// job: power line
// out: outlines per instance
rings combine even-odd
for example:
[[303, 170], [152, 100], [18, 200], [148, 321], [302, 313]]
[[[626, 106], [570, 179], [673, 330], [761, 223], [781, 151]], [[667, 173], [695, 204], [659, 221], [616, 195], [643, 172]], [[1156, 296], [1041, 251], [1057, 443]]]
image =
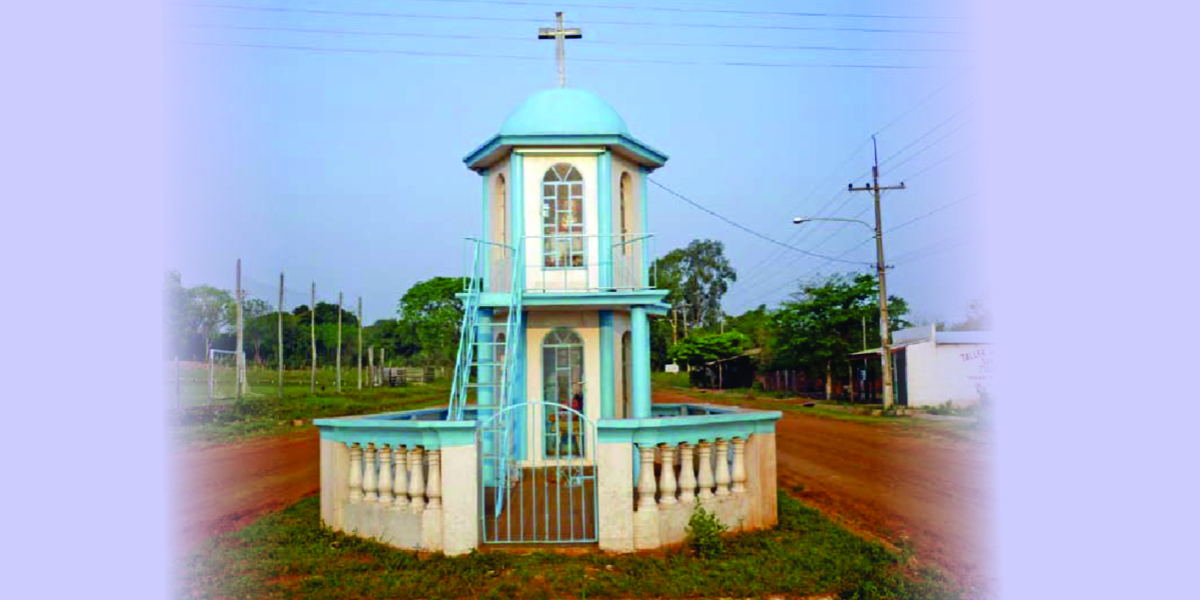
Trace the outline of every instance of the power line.
[[873, 133], [877, 136], [891, 127], [912, 113], [945, 90], [965, 74], [967, 70], [963, 70], [948, 78], [946, 82], [925, 96], [907, 110], [897, 116]]
[[975, 192], [952, 202], [948, 203], [893, 227], [884, 232], [890, 233], [924, 219], [944, 210], [964, 202], [977, 196], [979, 192]]
[[954, 151], [938, 160], [928, 165], [921, 170], [913, 174], [902, 178], [905, 180], [911, 180], [940, 165], [950, 159], [960, 154], [971, 147], [970, 145], [967, 146]]
[[[584, 40], [577, 40], [576, 44], [620, 46], [694, 47], [818, 51], [873, 52], [903, 52], [958, 53], [963, 50], [939, 48], [890, 48], [848, 47], [821, 45], [784, 45], [762, 44], [666, 42], [623, 40]], [[461, 34], [401, 32], [335, 29], [321, 28], [317, 29], [293, 27], [255, 26], [197, 23], [186, 26], [201, 29], [222, 29], [256, 31], [274, 31], [283, 32], [394, 37], [410, 37], [436, 39], [488, 40], [526, 42], [534, 43], [542, 41], [531, 37], [496, 36]]]
[[[977, 196], [979, 192], [975, 192], [941, 206], [900, 224], [885, 230], [885, 235], [912, 224]], [[790, 279], [783, 284], [755, 298], [750, 304], [756, 303], [760, 300], [768, 297], [784, 288], [795, 284], [804, 278]], [[840, 258], [870, 242], [874, 238], [868, 238], [838, 254], [836, 258]], [[814, 275], [819, 274], [823, 268], [833, 261], [827, 261], [814, 269]], [[903, 256], [908, 263], [912, 261], [907, 254]], [[866, 208], [858, 214], [866, 213]], [[903, 262], [897, 259], [897, 263]], [[752, 289], [756, 286], [744, 289]]]
[[[760, 288], [773, 280], [769, 279], [760, 279], [753, 284], [745, 287], [740, 286], [731, 292], [731, 294], [744, 294]], [[817, 249], [834, 238], [850, 224], [848, 223], [840, 223], [834, 227], [830, 234], [812, 247]], [[755, 302], [773, 294], [778, 290], [793, 284], [802, 278], [788, 279], [784, 284], [772, 289], [766, 293], [756, 297]], [[785, 273], [798, 264], [803, 257], [797, 257], [776, 272]], [[839, 259], [874, 238], [869, 238], [834, 257]], [[864, 215], [871, 207], [864, 207], [860, 212], [850, 217], [856, 219]], [[827, 260], [822, 266], [832, 262]], [[869, 265], [870, 263], [858, 263]]]
[[[922, 98], [915, 104], [892, 119], [887, 123], [876, 131], [875, 136], [888, 129], [908, 116], [945, 90], [962, 76], [966, 71], [962, 71], [952, 76], [945, 82], [937, 88]], [[754, 267], [746, 279], [754, 277], [753, 273], [757, 273], [762, 266], [777, 259], [782, 256], [781, 251], [777, 251], [770, 255]], [[932, 130], [911, 143], [900, 151], [902, 152], [940, 127], [963, 111], [958, 113], [934, 127]], [[813, 215], [817, 216], [821, 216], [825, 209], [837, 199], [846, 190], [842, 189], [839, 193], [835, 195]], [[800, 231], [792, 236], [789, 242], [795, 241], [800, 234]], [[848, 199], [833, 212], [840, 210], [850, 200]], [[842, 224], [837, 228], [837, 232], [843, 229], [849, 224]], [[864, 146], [870, 138], [866, 138], [862, 143], [859, 150]], [[871, 173], [867, 171], [855, 179], [861, 178]], [[899, 151], [888, 158], [890, 159], [901, 153]], [[737, 290], [752, 289], [741, 286]], [[835, 171], [839, 171], [843, 167], [839, 166]], [[853, 155], [845, 161], [848, 162]], [[827, 238], [821, 242], [829, 240]], [[799, 261], [793, 261], [793, 264]], [[812, 191], [809, 195], [811, 198]], [[859, 152], [856, 149], [855, 153]], [[888, 159], [885, 159], [885, 163]]]
[[[392, 49], [365, 49], [294, 45], [195, 42], [184, 42], [188, 45], [212, 47], [245, 48], [321, 52], [461, 58], [483, 58], [536, 61], [544, 61], [548, 59], [544, 56], [517, 55], [458, 52], [404, 50]], [[907, 70], [938, 69], [943, 67], [899, 65], [844, 64], [836, 63], [775, 63], [744, 61], [689, 61], [608, 57], [572, 57], [570, 61], [597, 63], [632, 63], [693, 66], [793, 68], [827, 68]]]
[[961, 246], [971, 241], [974, 237], [982, 228], [976, 228], [943, 239], [928, 245], [909, 252], [897, 258], [896, 264], [910, 264], [917, 261]]
[[846, 261], [797, 248], [779, 241], [742, 225], [699, 204], [653, 179], [647, 178], [649, 182], [662, 189], [672, 195], [701, 210], [733, 226], [755, 236], [785, 248], [804, 254], [828, 260], [832, 260], [854, 264], [863, 264], [853, 261]]
[[[881, 161], [881, 165], [887, 164], [891, 160], [900, 155], [913, 146], [935, 132], [946, 124], [953, 120], [970, 108], [970, 105], [964, 107], [939, 123], [911, 142]], [[959, 128], [963, 127], [960, 124]]]
[[919, 150], [905, 158], [898, 163], [890, 166], [894, 169], [898, 168], [918, 156], [940, 143], [973, 121], [969, 119], [960, 124], [956, 127], [935, 140], [927, 144]]
[[[255, 6], [234, 4], [186, 3], [182, 6], [260, 12], [304, 14], [380, 18], [421, 19], [459, 21], [477, 21], [500, 22], [546, 23], [546, 19], [532, 18], [484, 16], [472, 15], [441, 15], [421, 13], [406, 13], [367, 11], [343, 11]], [[592, 25], [625, 25], [676, 28], [701, 28], [812, 31], [834, 31], [868, 33], [892, 33], [938, 35], [961, 35], [967, 33], [963, 31], [952, 31], [905, 29], [779, 25], [759, 25], [704, 23], [652, 22], [642, 21], [611, 21], [589, 20], [585, 23]]]
[[889, 15], [854, 13], [802, 12], [737, 10], [731, 9], [700, 9], [696, 8], [624, 5], [586, 4], [533, 2], [521, 0], [422, 0], [426, 2], [504, 5], [566, 8], [609, 9], [655, 12], [725, 14], [796, 17], [864, 18], [889, 19], [953, 19], [962, 17], [934, 15]]
[[[816, 194], [817, 190], [833, 179], [843, 169], [865, 148], [867, 140], [865, 140], [856, 148], [825, 178], [820, 182], [812, 187], [799, 204], [804, 204]], [[745, 273], [744, 278], [748, 279], [753, 277], [765, 265], [783, 255], [784, 250], [780, 249], [766, 257]], [[817, 211], [817, 215], [835, 201], [846, 190], [841, 190]], [[787, 243], [794, 243], [806, 230], [802, 230], [791, 236]]]

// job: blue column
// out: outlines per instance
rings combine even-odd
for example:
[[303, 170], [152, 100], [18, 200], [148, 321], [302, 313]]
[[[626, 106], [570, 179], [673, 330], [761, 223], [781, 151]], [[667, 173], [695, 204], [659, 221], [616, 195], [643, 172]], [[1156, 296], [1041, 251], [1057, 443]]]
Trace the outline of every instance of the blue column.
[[[490, 183], [489, 172], [485, 168], [481, 173], [482, 189], [482, 233], [479, 239], [486, 240], [490, 240]], [[480, 257], [483, 261], [482, 277], [483, 279], [481, 289], [488, 291], [490, 282], [491, 251], [489, 246], [484, 245], [480, 249], [481, 255]]]
[[[495, 413], [495, 405], [493, 368], [484, 365], [494, 361], [493, 334], [493, 308], [479, 308], [478, 314], [475, 355], [474, 362], [479, 363], [477, 374], [476, 402], [478, 409], [478, 422], [482, 424], [490, 419]], [[485, 457], [494, 454], [496, 441], [490, 433], [481, 436], [482, 453]], [[484, 460], [482, 477], [484, 482], [491, 484], [495, 481], [494, 461]]]
[[645, 307], [636, 306], [631, 309], [631, 376], [632, 408], [633, 418], [651, 418], [650, 352], [650, 340], [648, 319]]
[[[638, 199], [641, 217], [640, 230], [640, 234], [647, 235], [650, 231], [648, 224], [648, 180], [649, 170], [644, 166], [639, 168], [640, 180], [639, 182], [640, 192]], [[651, 284], [650, 275], [651, 262], [650, 257], [650, 240], [645, 238], [640, 244], [642, 251], [642, 274], [641, 285], [649, 288]]]
[[514, 151], [510, 156], [510, 171], [509, 210], [511, 241], [512, 246], [521, 250], [522, 254], [513, 258], [514, 266], [521, 267], [520, 280], [524, 282], [525, 246], [525, 215], [526, 205], [524, 195], [523, 170], [523, 155]]
[[[512, 400], [514, 404], [527, 402], [527, 383], [528, 359], [529, 352], [527, 342], [528, 337], [527, 333], [528, 311], [522, 311], [518, 331], [519, 338], [516, 392]], [[526, 445], [528, 426], [528, 406], [524, 410], [515, 411], [513, 416], [517, 421], [516, 429], [517, 441], [517, 455], [523, 459], [528, 459], [528, 452]]]
[[615, 240], [612, 235], [612, 154], [607, 150], [598, 156], [597, 180], [598, 208], [598, 218], [597, 231], [599, 235], [598, 245], [599, 249], [599, 285], [603, 289], [613, 286], [613, 245]]
[[600, 402], [601, 406], [600, 418], [608, 419], [615, 418], [614, 328], [613, 312], [609, 310], [600, 310], [599, 314], [600, 330]]

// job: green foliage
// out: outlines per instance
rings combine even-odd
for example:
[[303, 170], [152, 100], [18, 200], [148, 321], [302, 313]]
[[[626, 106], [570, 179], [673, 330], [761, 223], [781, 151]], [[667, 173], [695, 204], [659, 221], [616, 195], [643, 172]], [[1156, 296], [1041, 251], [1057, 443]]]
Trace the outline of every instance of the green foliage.
[[341, 598], [587, 598], [805, 597], [834, 594], [838, 598], [952, 600], [961, 596], [935, 569], [905, 570], [902, 556], [844, 530], [816, 510], [781, 492], [778, 497], [779, 526], [772, 530], [725, 536], [723, 557], [704, 559], [680, 553], [626, 555], [476, 552], [454, 558], [396, 550], [377, 542], [332, 531], [321, 525], [319, 496], [313, 495], [281, 511], [267, 514], [240, 531], [222, 535], [177, 563], [176, 596], [183, 598], [300, 598], [322, 600]]
[[710, 512], [701, 506], [697, 506], [690, 518], [685, 530], [685, 543], [695, 557], [706, 559], [712, 559], [722, 557], [725, 553], [725, 544], [722, 536], [728, 530], [727, 526], [720, 521], [714, 513]]
[[946, 401], [945, 403], [929, 407], [925, 409], [928, 414], [939, 415], [955, 415], [960, 411], [954, 407], [952, 401]]
[[748, 337], [750, 347], [764, 348], [768, 346], [773, 334], [772, 311], [768, 310], [766, 305], [760, 305], [756, 308], [748, 311], [738, 316], [727, 318], [726, 329], [740, 332]]
[[[866, 323], [866, 340], [879, 340], [878, 317], [879, 313], [877, 280], [873, 275], [860, 274], [850, 277], [834, 275], [823, 281], [803, 285], [793, 301], [786, 302], [771, 316], [774, 330], [774, 362], [776, 367], [798, 368], [814, 374], [827, 375], [834, 361], [843, 361], [848, 354], [863, 349], [863, 323]], [[902, 298], [888, 296], [890, 325], [894, 330], [908, 324], [902, 318], [907, 312], [907, 305]]]
[[724, 254], [723, 242], [714, 240], [693, 240], [686, 248], [673, 250], [655, 261], [655, 271], [657, 275], [657, 288], [670, 290], [665, 299], [687, 322], [689, 327], [716, 327], [722, 317], [721, 300], [731, 282], [735, 282], [737, 278], [736, 272]]
[[747, 336], [736, 330], [722, 334], [706, 334], [694, 335], [682, 340], [669, 351], [668, 356], [677, 363], [690, 365], [694, 367], [703, 365], [709, 362], [738, 355], [746, 348], [750, 341]]
[[435, 277], [413, 285], [400, 300], [399, 311], [401, 323], [413, 331], [421, 349], [420, 353], [427, 361], [443, 364], [453, 364], [458, 347], [459, 331], [463, 314], [463, 305], [455, 295], [464, 289], [464, 278]]
[[259, 391], [232, 404], [211, 406], [199, 405], [172, 412], [173, 433], [179, 442], [190, 445], [239, 440], [261, 435], [281, 433], [293, 429], [293, 419], [309, 423], [314, 418], [363, 414], [430, 407], [444, 402], [450, 388], [444, 379], [428, 385], [392, 388], [386, 387], [356, 389], [356, 371], [343, 369], [343, 394], [333, 394], [334, 369], [319, 369], [318, 374], [318, 392], [316, 396], [309, 396], [309, 374], [307, 370], [285, 372], [284, 398], [276, 396], [276, 371], [269, 369], [252, 368], [248, 370], [250, 389]]
[[198, 286], [187, 291], [187, 319], [188, 329], [202, 337], [205, 342], [205, 357], [211, 347], [212, 343], [223, 330], [234, 323], [236, 306], [232, 294], [226, 290], [222, 290], [209, 286]]

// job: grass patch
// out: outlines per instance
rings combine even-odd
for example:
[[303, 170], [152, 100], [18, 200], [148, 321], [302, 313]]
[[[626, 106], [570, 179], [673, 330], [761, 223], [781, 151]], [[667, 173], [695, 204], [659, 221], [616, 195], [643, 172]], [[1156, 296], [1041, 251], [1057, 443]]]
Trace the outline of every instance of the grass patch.
[[908, 570], [902, 556], [847, 532], [815, 510], [782, 493], [779, 498], [779, 525], [773, 530], [727, 536], [721, 558], [700, 558], [684, 549], [654, 554], [613, 555], [597, 554], [571, 556], [549, 553], [514, 554], [493, 552], [450, 558], [439, 555], [420, 555], [332, 531], [319, 525], [319, 498], [313, 495], [282, 511], [266, 515], [243, 530], [213, 539], [179, 564], [177, 585], [178, 598], [395, 598], [631, 598], [760, 597], [776, 593], [795, 597], [828, 592], [845, 599], [876, 600], [891, 598], [942, 600], [960, 598], [958, 591], [936, 572]]
[[304, 420], [304, 427], [311, 427], [311, 419], [318, 418], [415, 409], [448, 403], [450, 382], [442, 380], [425, 385], [413, 385], [401, 387], [365, 387], [359, 391], [354, 375], [343, 370], [343, 392], [339, 394], [331, 381], [323, 381], [318, 377], [318, 395], [309, 395], [308, 374], [291, 371], [285, 373], [283, 397], [278, 397], [276, 373], [269, 371], [250, 370], [249, 380], [253, 394], [239, 402], [213, 407], [201, 406], [169, 411], [169, 418], [177, 443], [188, 446], [230, 442], [296, 431], [293, 420]]
[[671, 388], [690, 388], [690, 377], [689, 373], [681, 371], [677, 373], [672, 373], [653, 371], [651, 373], [651, 381], [652, 387]]
[[700, 402], [731, 405], [764, 410], [777, 410], [886, 428], [902, 434], [920, 436], [929, 434], [944, 435], [961, 441], [976, 442], [986, 439], [987, 428], [976, 423], [962, 422], [939, 422], [908, 417], [874, 416], [868, 413], [871, 408], [881, 408], [881, 405], [845, 405], [817, 400], [815, 406], [807, 407], [801, 405], [814, 401], [809, 399], [783, 396], [779, 394], [766, 394], [760, 391], [749, 393], [747, 389], [733, 390], [702, 390], [691, 388], [687, 389], [671, 389], [672, 393], [681, 394]]

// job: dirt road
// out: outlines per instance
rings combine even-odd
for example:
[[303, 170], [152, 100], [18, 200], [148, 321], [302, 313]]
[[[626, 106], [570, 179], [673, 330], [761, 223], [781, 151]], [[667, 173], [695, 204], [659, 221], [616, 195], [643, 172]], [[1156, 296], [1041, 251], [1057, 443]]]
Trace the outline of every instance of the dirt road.
[[[991, 466], [986, 448], [937, 433], [917, 436], [878, 426], [785, 412], [776, 429], [779, 488], [809, 503], [853, 529], [898, 546], [907, 535], [916, 551], [917, 560], [943, 567], [961, 583], [982, 590], [995, 590], [994, 571], [989, 569], [987, 525], [988, 501], [986, 474]], [[178, 458], [178, 504], [176, 526], [183, 551], [212, 535], [242, 527], [262, 512], [286, 506], [319, 488], [319, 451], [317, 433], [312, 429], [292, 435], [181, 453]], [[655, 400], [665, 402], [689, 400], [684, 396], [656, 391]]]
[[[784, 417], [777, 425], [777, 476], [780, 488], [861, 533], [879, 538], [899, 548], [907, 537], [915, 550], [917, 561], [943, 568], [961, 584], [986, 593], [996, 590], [995, 570], [991, 568], [989, 524], [990, 507], [989, 476], [991, 470], [990, 449], [985, 445], [942, 433], [934, 427], [920, 428], [921, 435], [890, 427], [784, 412]], [[698, 397], [656, 390], [654, 402], [685, 402]]]
[[243, 527], [264, 512], [284, 507], [319, 489], [319, 437], [314, 428], [286, 436], [265, 438], [243, 443], [225, 444], [177, 452], [174, 463], [175, 539], [178, 550], [183, 554], [210, 537]]

